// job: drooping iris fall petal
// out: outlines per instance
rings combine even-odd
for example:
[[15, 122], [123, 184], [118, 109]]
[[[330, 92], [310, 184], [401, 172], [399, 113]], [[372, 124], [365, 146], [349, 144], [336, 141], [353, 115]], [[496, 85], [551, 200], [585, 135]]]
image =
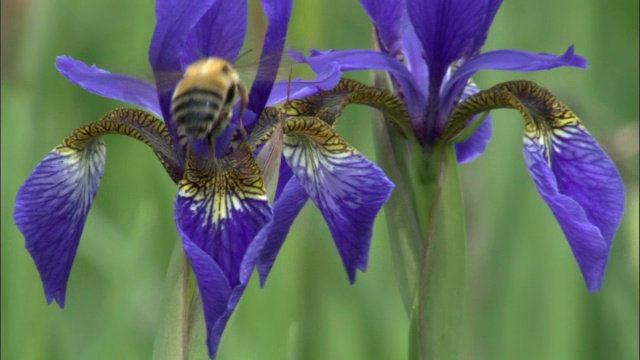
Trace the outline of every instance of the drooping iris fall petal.
[[106, 157], [106, 147], [100, 136], [111, 133], [123, 134], [141, 140], [151, 147], [171, 177], [175, 179], [181, 170], [175, 167], [177, 160], [170, 151], [170, 146], [167, 133], [163, 123], [158, 119], [142, 111], [133, 109], [119, 109], [111, 112], [98, 121], [87, 124], [77, 129], [58, 146], [52, 150], [36, 168], [18, 191], [14, 213], [14, 219], [18, 227], [25, 237], [26, 245], [40, 273], [44, 285], [46, 298], [49, 303], [54, 299], [64, 308], [67, 282], [88, 212], [98, 190], [104, 169]]
[[549, 138], [524, 136], [524, 155], [526, 163], [541, 196], [553, 212], [567, 239], [590, 292], [598, 291], [602, 286], [614, 234], [620, 224], [624, 210], [624, 187], [615, 165], [581, 124], [577, 123], [568, 123], [544, 135]]
[[[233, 311], [248, 280], [248, 276], [243, 276], [242, 271], [246, 272], [253, 268], [253, 263], [248, 266], [242, 266], [248, 251], [259, 232], [271, 220], [271, 210], [262, 180], [262, 175], [249, 146], [245, 142], [237, 152], [221, 159], [213, 157], [207, 158], [199, 158], [192, 154], [188, 157], [187, 170], [184, 178], [179, 184], [179, 189], [175, 204], [175, 214], [176, 224], [182, 237], [185, 252], [190, 261], [196, 261], [199, 265], [193, 267], [202, 297], [206, 323], [210, 356], [215, 356], [219, 340], [228, 318]], [[260, 250], [256, 250], [251, 253], [254, 260]], [[231, 296], [236, 289], [241, 293], [236, 296]], [[227, 284], [217, 289], [215, 284]]]
[[518, 110], [525, 122], [524, 143], [524, 157], [530, 173], [543, 200], [547, 203], [564, 232], [590, 292], [598, 291], [602, 285], [614, 235], [620, 224], [624, 210], [624, 187], [615, 165], [584, 127], [578, 117], [566, 106], [557, 100], [552, 93], [534, 83], [526, 81], [513, 81], [500, 84], [471, 96], [457, 106], [449, 121], [449, 125], [445, 130], [444, 135], [452, 138], [463, 129], [474, 114], [496, 108], [512, 108]]
[[393, 185], [379, 168], [351, 147], [327, 124], [317, 119], [309, 118], [296, 118], [285, 123], [285, 145], [283, 153], [288, 164], [304, 189], [322, 213], [329, 227], [351, 282], [355, 282], [356, 268], [364, 271], [366, 267], [374, 220], [377, 214], [390, 195]]
[[25, 238], [27, 249], [33, 258], [40, 273], [48, 304], [55, 299], [60, 307], [64, 307], [67, 283], [87, 216], [99, 187], [105, 164], [106, 150], [105, 143], [98, 139], [94, 139], [78, 147], [71, 143], [64, 143], [51, 151], [32, 173], [18, 192], [14, 212], [14, 220]]

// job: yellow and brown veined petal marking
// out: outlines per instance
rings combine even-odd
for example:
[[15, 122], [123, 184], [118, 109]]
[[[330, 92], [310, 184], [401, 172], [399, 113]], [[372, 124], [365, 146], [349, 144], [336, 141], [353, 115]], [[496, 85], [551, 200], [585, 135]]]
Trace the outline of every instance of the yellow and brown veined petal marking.
[[358, 153], [355, 149], [348, 144], [336, 131], [318, 118], [312, 117], [297, 117], [288, 119], [283, 125], [283, 130], [286, 136], [285, 144], [294, 145], [299, 141], [307, 141], [311, 139], [317, 144], [318, 150], [326, 155], [343, 156], [349, 156]]
[[99, 137], [106, 134], [119, 134], [134, 138], [148, 145], [154, 152], [173, 181], [177, 183], [182, 177], [182, 167], [171, 145], [169, 133], [163, 121], [143, 110], [128, 108], [114, 109], [105, 115], [98, 121], [83, 125], [75, 130], [56, 147], [53, 151], [62, 155], [77, 153]]
[[392, 125], [398, 128], [405, 137], [412, 133], [409, 114], [405, 105], [399, 97], [387, 90], [368, 86], [354, 80], [342, 78], [334, 89], [323, 91], [312, 96], [291, 101], [282, 106], [289, 116], [309, 116], [316, 117], [331, 125], [335, 125], [336, 120], [347, 105], [354, 104], [366, 105], [381, 111], [391, 120]]
[[354, 80], [342, 78], [334, 89], [323, 91], [311, 96], [286, 102], [281, 108], [269, 107], [264, 109], [255, 127], [250, 135], [248, 142], [254, 150], [269, 140], [278, 126], [293, 119], [303, 117], [319, 119], [334, 127], [338, 119], [346, 105], [355, 104], [366, 105], [381, 111], [385, 114], [394, 127], [399, 129], [405, 137], [413, 136], [408, 113], [405, 105], [399, 97], [387, 90], [368, 86]]
[[[211, 196], [220, 197], [216, 202], [215, 209], [224, 210], [217, 215], [225, 218], [226, 209], [233, 207], [236, 200], [243, 200], [247, 198], [257, 200], [265, 200], [265, 194], [262, 173], [253, 155], [252, 150], [247, 143], [242, 143], [237, 151], [223, 158], [207, 157], [201, 157], [190, 151], [187, 156], [187, 164], [184, 177], [179, 184], [179, 193], [183, 196], [188, 196], [198, 200]], [[228, 197], [227, 201], [221, 202], [223, 197]]]
[[562, 139], [570, 137], [572, 133], [585, 131], [578, 117], [565, 105], [559, 101], [553, 93], [533, 82], [527, 81], [511, 81], [503, 83], [482, 91], [467, 98], [456, 107], [449, 118], [448, 124], [443, 133], [443, 141], [453, 140], [462, 133], [474, 115], [494, 109], [503, 108], [511, 108], [519, 111], [525, 122], [525, 138], [536, 144], [544, 146], [546, 150], [545, 158], [550, 162], [550, 152], [553, 147], [552, 138]]
[[269, 140], [273, 135], [274, 130], [290, 116], [285, 113], [283, 109], [274, 107], [266, 107], [261, 114], [247, 141], [250, 147], [255, 151], [260, 146]]
[[200, 157], [191, 151], [187, 153], [185, 177], [179, 182], [178, 195], [176, 201], [176, 221], [183, 237], [185, 236], [199, 248], [211, 256], [226, 275], [232, 287], [238, 282], [239, 270], [244, 254], [257, 233], [271, 219], [271, 210], [264, 185], [263, 175], [248, 144], [245, 142], [240, 144], [237, 151], [223, 158], [209, 157]]

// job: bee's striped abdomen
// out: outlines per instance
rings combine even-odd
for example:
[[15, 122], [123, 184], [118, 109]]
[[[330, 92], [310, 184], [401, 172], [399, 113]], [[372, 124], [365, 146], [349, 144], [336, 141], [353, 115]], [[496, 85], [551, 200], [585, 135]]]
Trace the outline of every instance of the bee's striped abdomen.
[[204, 138], [209, 134], [218, 135], [227, 125], [222, 123], [229, 119], [221, 119], [220, 116], [222, 105], [224, 101], [223, 95], [215, 89], [199, 87], [191, 87], [182, 92], [174, 94], [171, 110], [173, 120], [190, 135], [195, 138]]

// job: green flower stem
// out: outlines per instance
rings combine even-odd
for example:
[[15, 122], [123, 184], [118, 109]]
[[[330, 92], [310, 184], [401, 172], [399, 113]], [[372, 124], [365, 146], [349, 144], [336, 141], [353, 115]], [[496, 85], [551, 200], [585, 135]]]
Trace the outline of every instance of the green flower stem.
[[201, 298], [198, 291], [194, 274], [185, 255], [181, 242], [177, 242], [171, 258], [166, 280], [166, 288], [161, 308], [161, 316], [154, 344], [153, 360], [209, 360], [206, 338], [206, 328]]
[[457, 359], [464, 303], [465, 237], [464, 211], [457, 162], [453, 144], [441, 144], [435, 147], [428, 156], [405, 139], [379, 114], [376, 124], [377, 150], [378, 162], [388, 176], [396, 185], [391, 197], [385, 206], [385, 211], [398, 283], [403, 301], [411, 319], [409, 347], [409, 359]]
[[412, 317], [415, 327], [410, 335], [416, 337], [409, 343], [416, 348], [409, 352], [418, 355], [412, 358], [445, 360], [457, 358], [462, 327], [462, 316], [464, 308], [465, 268], [465, 229], [463, 205], [457, 161], [453, 144], [446, 144], [436, 148], [431, 157], [432, 168], [429, 173], [434, 176], [432, 180], [437, 184], [429, 211], [426, 215], [428, 219], [428, 230], [426, 240], [426, 249], [423, 255]]

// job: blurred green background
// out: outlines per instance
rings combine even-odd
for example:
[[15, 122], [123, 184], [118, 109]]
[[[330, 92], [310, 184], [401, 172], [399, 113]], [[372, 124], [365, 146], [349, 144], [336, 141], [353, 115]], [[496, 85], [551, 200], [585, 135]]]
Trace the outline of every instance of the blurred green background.
[[[498, 14], [484, 50], [515, 48], [538, 52], [562, 53], [570, 43], [591, 62], [589, 71], [566, 68], [531, 74], [483, 72], [474, 79], [484, 89], [505, 80], [529, 79], [551, 89], [577, 113], [619, 167], [627, 188], [627, 213], [615, 240], [605, 284], [601, 292], [589, 295], [561, 231], [534, 188], [521, 157], [522, 122], [514, 111], [494, 111], [495, 136], [485, 156], [462, 168], [467, 212], [468, 246], [468, 294], [463, 359], [638, 359], [638, 1], [622, 0], [506, 1]], [[90, 214], [69, 283], [66, 310], [46, 304], [38, 273], [11, 218], [17, 189], [44, 155], [80, 124], [93, 121], [121, 103], [94, 96], [67, 82], [53, 67], [55, 56], [65, 54], [112, 71], [134, 75], [148, 75], [147, 51], [154, 24], [153, 1], [75, 0], [2, 0], [2, 250], [2, 359], [150, 359], [169, 257], [179, 239], [172, 221], [175, 187], [147, 147], [126, 137], [107, 137], [109, 155], [102, 186]], [[397, 290], [384, 216], [378, 216], [367, 273], [360, 273], [356, 285], [349, 285], [328, 230], [315, 206], [309, 205], [297, 219], [264, 289], [253, 279], [223, 338], [218, 359], [406, 359], [408, 322]], [[370, 24], [357, 1], [296, 0], [288, 44], [299, 49], [368, 47], [371, 35]], [[349, 108], [337, 128], [354, 146], [374, 159], [372, 122], [368, 108]], [[253, 0], [248, 47], [258, 47], [264, 20]], [[368, 81], [369, 74], [353, 74], [359, 80]]]

